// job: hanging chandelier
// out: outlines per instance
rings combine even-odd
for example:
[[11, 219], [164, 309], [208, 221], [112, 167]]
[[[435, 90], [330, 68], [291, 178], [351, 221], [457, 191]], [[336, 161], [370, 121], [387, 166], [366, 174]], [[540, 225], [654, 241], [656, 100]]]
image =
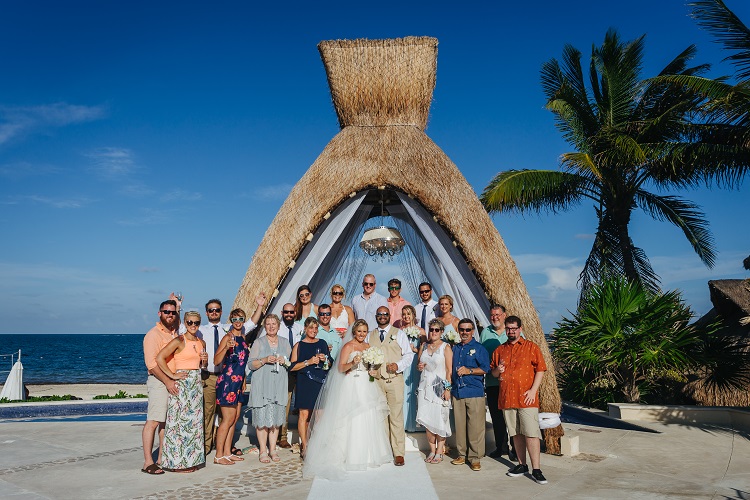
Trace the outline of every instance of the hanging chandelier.
[[386, 213], [383, 193], [381, 191], [380, 198], [380, 205], [381, 211], [380, 216], [382, 225], [371, 228], [365, 231], [359, 245], [361, 249], [376, 260], [379, 256], [381, 260], [385, 259], [392, 260], [392, 258], [402, 252], [405, 245], [405, 242], [400, 232], [395, 227], [385, 227], [384, 222]]
[[379, 226], [366, 230], [359, 245], [362, 250], [372, 257], [380, 256], [381, 258], [392, 257], [402, 252], [405, 242], [400, 233], [396, 228], [383, 226]]

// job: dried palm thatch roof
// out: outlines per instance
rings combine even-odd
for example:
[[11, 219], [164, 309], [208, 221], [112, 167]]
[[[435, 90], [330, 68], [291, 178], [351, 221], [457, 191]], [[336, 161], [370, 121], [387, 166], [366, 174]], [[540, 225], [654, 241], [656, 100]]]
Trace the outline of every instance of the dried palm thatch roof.
[[395, 40], [376, 40], [324, 41], [319, 44], [341, 130], [330, 142], [294, 188], [271, 224], [255, 254], [235, 300], [235, 306], [248, 308], [259, 291], [274, 297], [287, 273], [323, 221], [353, 193], [380, 186], [402, 191], [418, 201], [441, 223], [462, 252], [491, 301], [505, 304], [509, 312], [523, 318], [525, 335], [540, 345], [549, 369], [540, 388], [541, 411], [560, 412], [561, 402], [550, 354], [537, 313], [515, 264], [497, 230], [471, 187], [456, 166], [424, 132], [435, 82], [437, 47], [437, 40], [429, 37], [409, 37]]

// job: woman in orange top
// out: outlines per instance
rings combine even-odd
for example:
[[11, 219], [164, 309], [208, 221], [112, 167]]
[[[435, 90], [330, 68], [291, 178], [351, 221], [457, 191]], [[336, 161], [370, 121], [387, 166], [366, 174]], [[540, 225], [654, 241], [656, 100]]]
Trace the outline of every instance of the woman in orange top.
[[[164, 347], [157, 356], [157, 364], [166, 375], [178, 382], [178, 394], [169, 396], [166, 422], [162, 464], [163, 469], [175, 472], [192, 472], [205, 463], [203, 427], [203, 397], [201, 377], [201, 367], [206, 366], [207, 358], [204, 340], [195, 337], [201, 322], [200, 313], [193, 311], [184, 314], [184, 322], [187, 330], [185, 334], [176, 338]], [[171, 371], [165, 360], [174, 355], [175, 372]]]

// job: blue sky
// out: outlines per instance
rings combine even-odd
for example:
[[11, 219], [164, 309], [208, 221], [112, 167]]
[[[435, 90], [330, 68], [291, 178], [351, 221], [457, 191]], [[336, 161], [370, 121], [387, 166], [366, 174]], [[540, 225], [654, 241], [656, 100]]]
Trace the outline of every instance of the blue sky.
[[[692, 42], [700, 48], [695, 62], [712, 62], [714, 76], [732, 72], [721, 60], [726, 55], [688, 16], [689, 10], [681, 0], [610, 2], [573, 0], [524, 2], [399, 2], [357, 3], [282, 2], [272, 5], [228, 1], [217, 5], [189, 2], [13, 2], [4, 6], [0, 24], [0, 222], [3, 237], [0, 246], [0, 333], [139, 333], [153, 325], [159, 301], [172, 290], [182, 290], [188, 307], [201, 308], [206, 299], [216, 296], [231, 304], [261, 238], [289, 191], [339, 129], [316, 45], [325, 39], [427, 35], [439, 38], [437, 83], [427, 133], [451, 157], [478, 193], [498, 171], [513, 168], [556, 168], [560, 154], [570, 150], [554, 127], [553, 115], [545, 109], [539, 78], [539, 67], [570, 43], [587, 55], [612, 26], [627, 40], [647, 33], [644, 75], [652, 76]], [[700, 189], [679, 193], [700, 204], [710, 220], [719, 253], [715, 269], [704, 268], [678, 229], [637, 214], [632, 222], [632, 238], [646, 251], [665, 288], [679, 288], [698, 314], [709, 310], [707, 279], [748, 277], [740, 262], [749, 252], [747, 181], [741, 190]], [[493, 219], [518, 265], [547, 331], [576, 301], [576, 278], [591, 245], [595, 224], [593, 208], [587, 205], [558, 216], [498, 216]], [[750, 24], [750, 4], [737, 0], [726, 0], [738, 15]], [[379, 287], [391, 276], [379, 275]]]

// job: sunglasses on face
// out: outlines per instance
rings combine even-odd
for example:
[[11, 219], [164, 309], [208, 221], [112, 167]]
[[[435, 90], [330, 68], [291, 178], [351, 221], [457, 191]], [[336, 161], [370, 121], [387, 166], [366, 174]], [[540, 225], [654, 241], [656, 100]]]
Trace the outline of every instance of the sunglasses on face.
[[432, 332], [440, 332], [444, 330], [441, 328], [429, 328], [429, 331]]
[[160, 310], [160, 314], [161, 313], [165, 315], [177, 315], [177, 312], [174, 310]]
[[331, 316], [331, 312], [320, 312], [319, 311], [318, 316], [325, 317]]
[[332, 294], [330, 295], [335, 296], [343, 296], [344, 294], [344, 292], [340, 291], [334, 291], [330, 293]]
[[388, 313], [383, 312], [379, 313], [376, 313], [376, 316], [387, 316], [391, 315]]
[[390, 286], [392, 287], [388, 287], [388, 289], [389, 291], [400, 290], [401, 287], [395, 286]]
[[232, 323], [237, 322], [244, 322], [245, 320], [245, 318], [243, 317], [235, 317], [230, 319]]
[[458, 328], [459, 332], [472, 332], [473, 330], [473, 328]]
[[426, 294], [431, 292], [431, 290], [419, 290], [419, 294]]
[[299, 296], [301, 298], [309, 297], [312, 294], [309, 292], [302, 292], [304, 293], [300, 293]]
[[362, 285], [366, 287], [373, 286], [375, 286], [375, 283], [373, 283], [363, 282]]
[[188, 326], [199, 326], [201, 322], [200, 320], [194, 320], [196, 321], [190, 320], [185, 321], [185, 323]]
[[282, 313], [283, 314], [293, 314], [296, 312], [294, 311], [283, 310]]
[[207, 309], [207, 312], [210, 313], [221, 313], [222, 311], [222, 309], [220, 308], [210, 308], [212, 309]]

